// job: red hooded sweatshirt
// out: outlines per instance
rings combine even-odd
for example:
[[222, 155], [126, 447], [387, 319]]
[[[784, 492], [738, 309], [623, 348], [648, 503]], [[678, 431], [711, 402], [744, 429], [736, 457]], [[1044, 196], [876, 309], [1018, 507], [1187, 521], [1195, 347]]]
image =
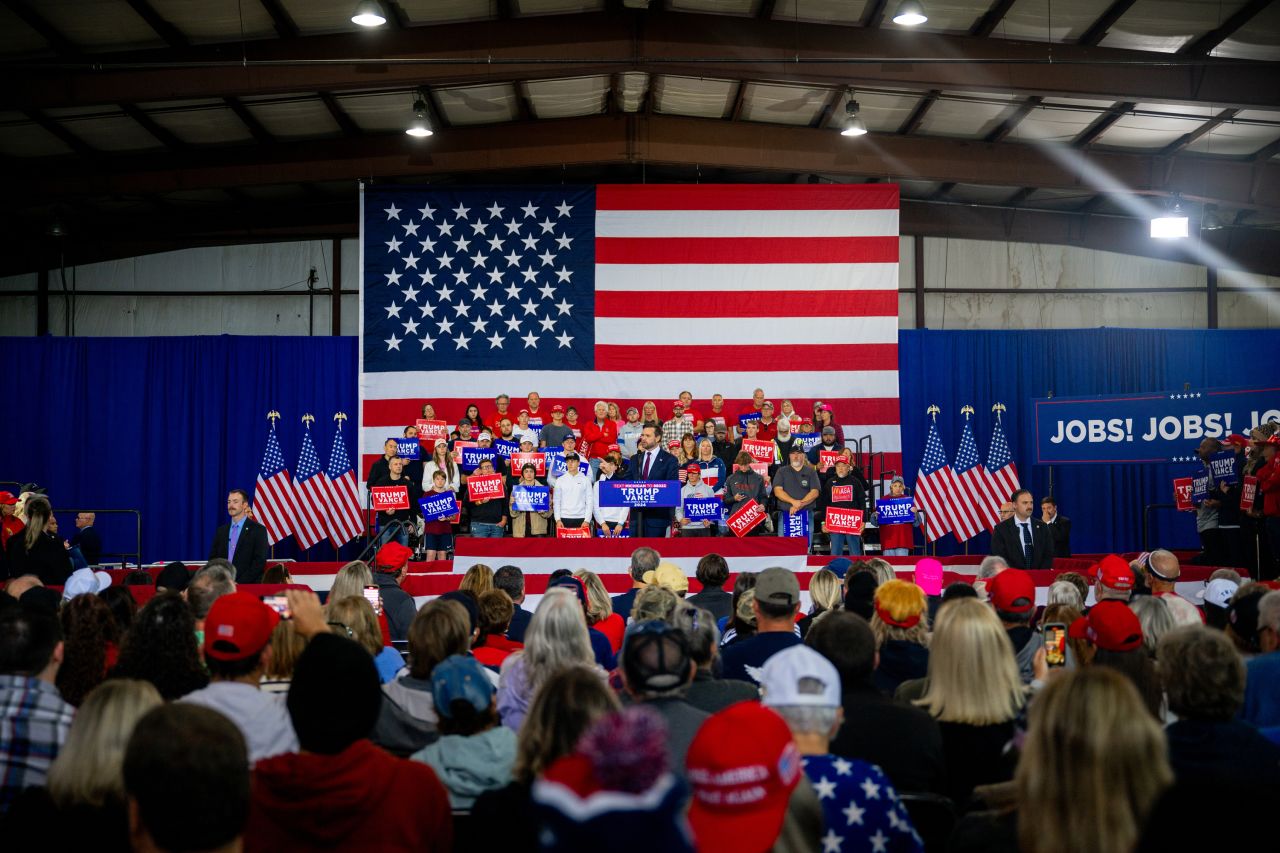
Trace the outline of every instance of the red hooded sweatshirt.
[[428, 765], [392, 756], [363, 739], [336, 755], [286, 754], [258, 761], [254, 769], [250, 816], [244, 836], [244, 851], [315, 850], [345, 849], [438, 851], [444, 853], [452, 849], [453, 832], [450, 802], [446, 790]]

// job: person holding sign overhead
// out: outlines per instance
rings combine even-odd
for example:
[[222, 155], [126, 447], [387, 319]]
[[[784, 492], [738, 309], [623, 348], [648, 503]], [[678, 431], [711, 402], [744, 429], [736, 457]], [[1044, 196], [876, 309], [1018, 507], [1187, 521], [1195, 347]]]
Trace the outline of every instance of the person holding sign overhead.
[[[632, 459], [631, 479], [635, 481], [677, 481], [678, 477], [676, 457], [661, 448], [662, 436], [661, 428], [647, 423], [640, 434], [637, 455]], [[635, 511], [631, 528], [633, 534], [645, 537], [664, 537], [669, 535], [672, 519], [672, 508], [652, 508]]]
[[580, 469], [580, 460], [576, 452], [565, 455], [566, 473], [557, 479], [553, 500], [555, 523], [557, 530], [565, 528], [589, 528], [592, 517], [593, 501], [593, 489], [590, 479]]
[[268, 540], [266, 527], [248, 517], [249, 497], [245, 490], [235, 489], [228, 494], [226, 507], [230, 518], [229, 523], [219, 527], [215, 533], [209, 556], [210, 560], [220, 558], [230, 560], [235, 567], [237, 582], [250, 584], [259, 582], [263, 574], [268, 553]]

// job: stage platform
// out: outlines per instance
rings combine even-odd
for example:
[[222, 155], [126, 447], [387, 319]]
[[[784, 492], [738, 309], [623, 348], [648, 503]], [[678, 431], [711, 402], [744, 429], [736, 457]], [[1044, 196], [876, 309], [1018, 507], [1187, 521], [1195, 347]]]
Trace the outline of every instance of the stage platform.
[[[727, 559], [731, 572], [758, 571], [771, 566], [784, 566], [796, 572], [807, 607], [807, 587], [812, 575], [832, 561], [826, 555], [805, 555], [803, 543], [779, 537], [759, 537], [743, 539], [676, 539], [563, 540], [528, 538], [480, 539], [460, 538], [454, 560], [411, 562], [403, 586], [420, 605], [440, 594], [456, 589], [465, 571], [478, 562], [495, 569], [504, 564], [519, 565], [526, 573], [526, 609], [534, 607], [544, 591], [550, 573], [561, 568], [573, 569], [587, 568], [598, 573], [611, 594], [623, 593], [632, 586], [628, 570], [630, 552], [644, 544], [657, 549], [664, 559], [682, 567], [690, 579], [690, 593], [702, 589], [694, 577], [697, 562], [705, 553], [719, 553]], [[285, 562], [295, 582], [322, 593], [331, 587], [334, 575], [346, 564], [339, 562]], [[1070, 558], [1057, 558], [1053, 569], [1030, 572], [1037, 586], [1037, 601], [1043, 605], [1049, 587], [1058, 574], [1066, 571], [1087, 572], [1102, 555], [1082, 555]], [[944, 568], [943, 584], [973, 580], [983, 555], [938, 557]], [[1178, 593], [1195, 602], [1213, 568], [1187, 565], [1185, 559], [1191, 555], [1179, 554], [1184, 559]], [[902, 579], [913, 580], [913, 566], [924, 556], [886, 557]], [[283, 588], [269, 585], [248, 585], [244, 588], [263, 595]], [[114, 582], [121, 582], [126, 571], [110, 570]], [[163, 566], [147, 566], [147, 570], [155, 576]], [[1133, 559], [1138, 554], [1124, 554], [1125, 559]], [[732, 588], [733, 577], [725, 588]]]

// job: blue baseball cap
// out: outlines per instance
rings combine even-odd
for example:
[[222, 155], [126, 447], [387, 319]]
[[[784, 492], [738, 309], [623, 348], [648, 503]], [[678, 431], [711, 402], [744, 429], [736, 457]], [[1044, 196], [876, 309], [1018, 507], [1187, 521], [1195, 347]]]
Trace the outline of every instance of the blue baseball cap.
[[440, 716], [452, 719], [452, 703], [458, 700], [464, 700], [472, 706], [478, 714], [490, 708], [495, 693], [495, 689], [481, 664], [471, 656], [453, 655], [436, 665], [431, 674], [432, 692], [436, 711]]
[[827, 564], [826, 568], [836, 574], [842, 580], [844, 580], [848, 571], [852, 566], [852, 561], [844, 557], [838, 557], [832, 560]]

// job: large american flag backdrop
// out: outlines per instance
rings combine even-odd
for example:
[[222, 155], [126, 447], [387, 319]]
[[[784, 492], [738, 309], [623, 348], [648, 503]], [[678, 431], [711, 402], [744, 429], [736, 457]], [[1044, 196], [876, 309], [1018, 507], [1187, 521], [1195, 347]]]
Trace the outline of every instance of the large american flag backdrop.
[[806, 416], [815, 400], [829, 402], [848, 439], [870, 434], [888, 469], [901, 469], [898, 386], [898, 187], [878, 185], [623, 185], [477, 188], [365, 187], [362, 196], [361, 470], [365, 475], [386, 439], [419, 417], [422, 403], [432, 402], [438, 417], [453, 425], [473, 401], [487, 418], [499, 393], [510, 394], [514, 413], [531, 390], [542, 395], [540, 412], [548, 423], [551, 404], [576, 405], [585, 423], [597, 398], [637, 407], [654, 400], [662, 419], [671, 418], [671, 401], [688, 389], [704, 416], [715, 392], [726, 397], [725, 411], [736, 417], [759, 386], [776, 405], [787, 398]]

